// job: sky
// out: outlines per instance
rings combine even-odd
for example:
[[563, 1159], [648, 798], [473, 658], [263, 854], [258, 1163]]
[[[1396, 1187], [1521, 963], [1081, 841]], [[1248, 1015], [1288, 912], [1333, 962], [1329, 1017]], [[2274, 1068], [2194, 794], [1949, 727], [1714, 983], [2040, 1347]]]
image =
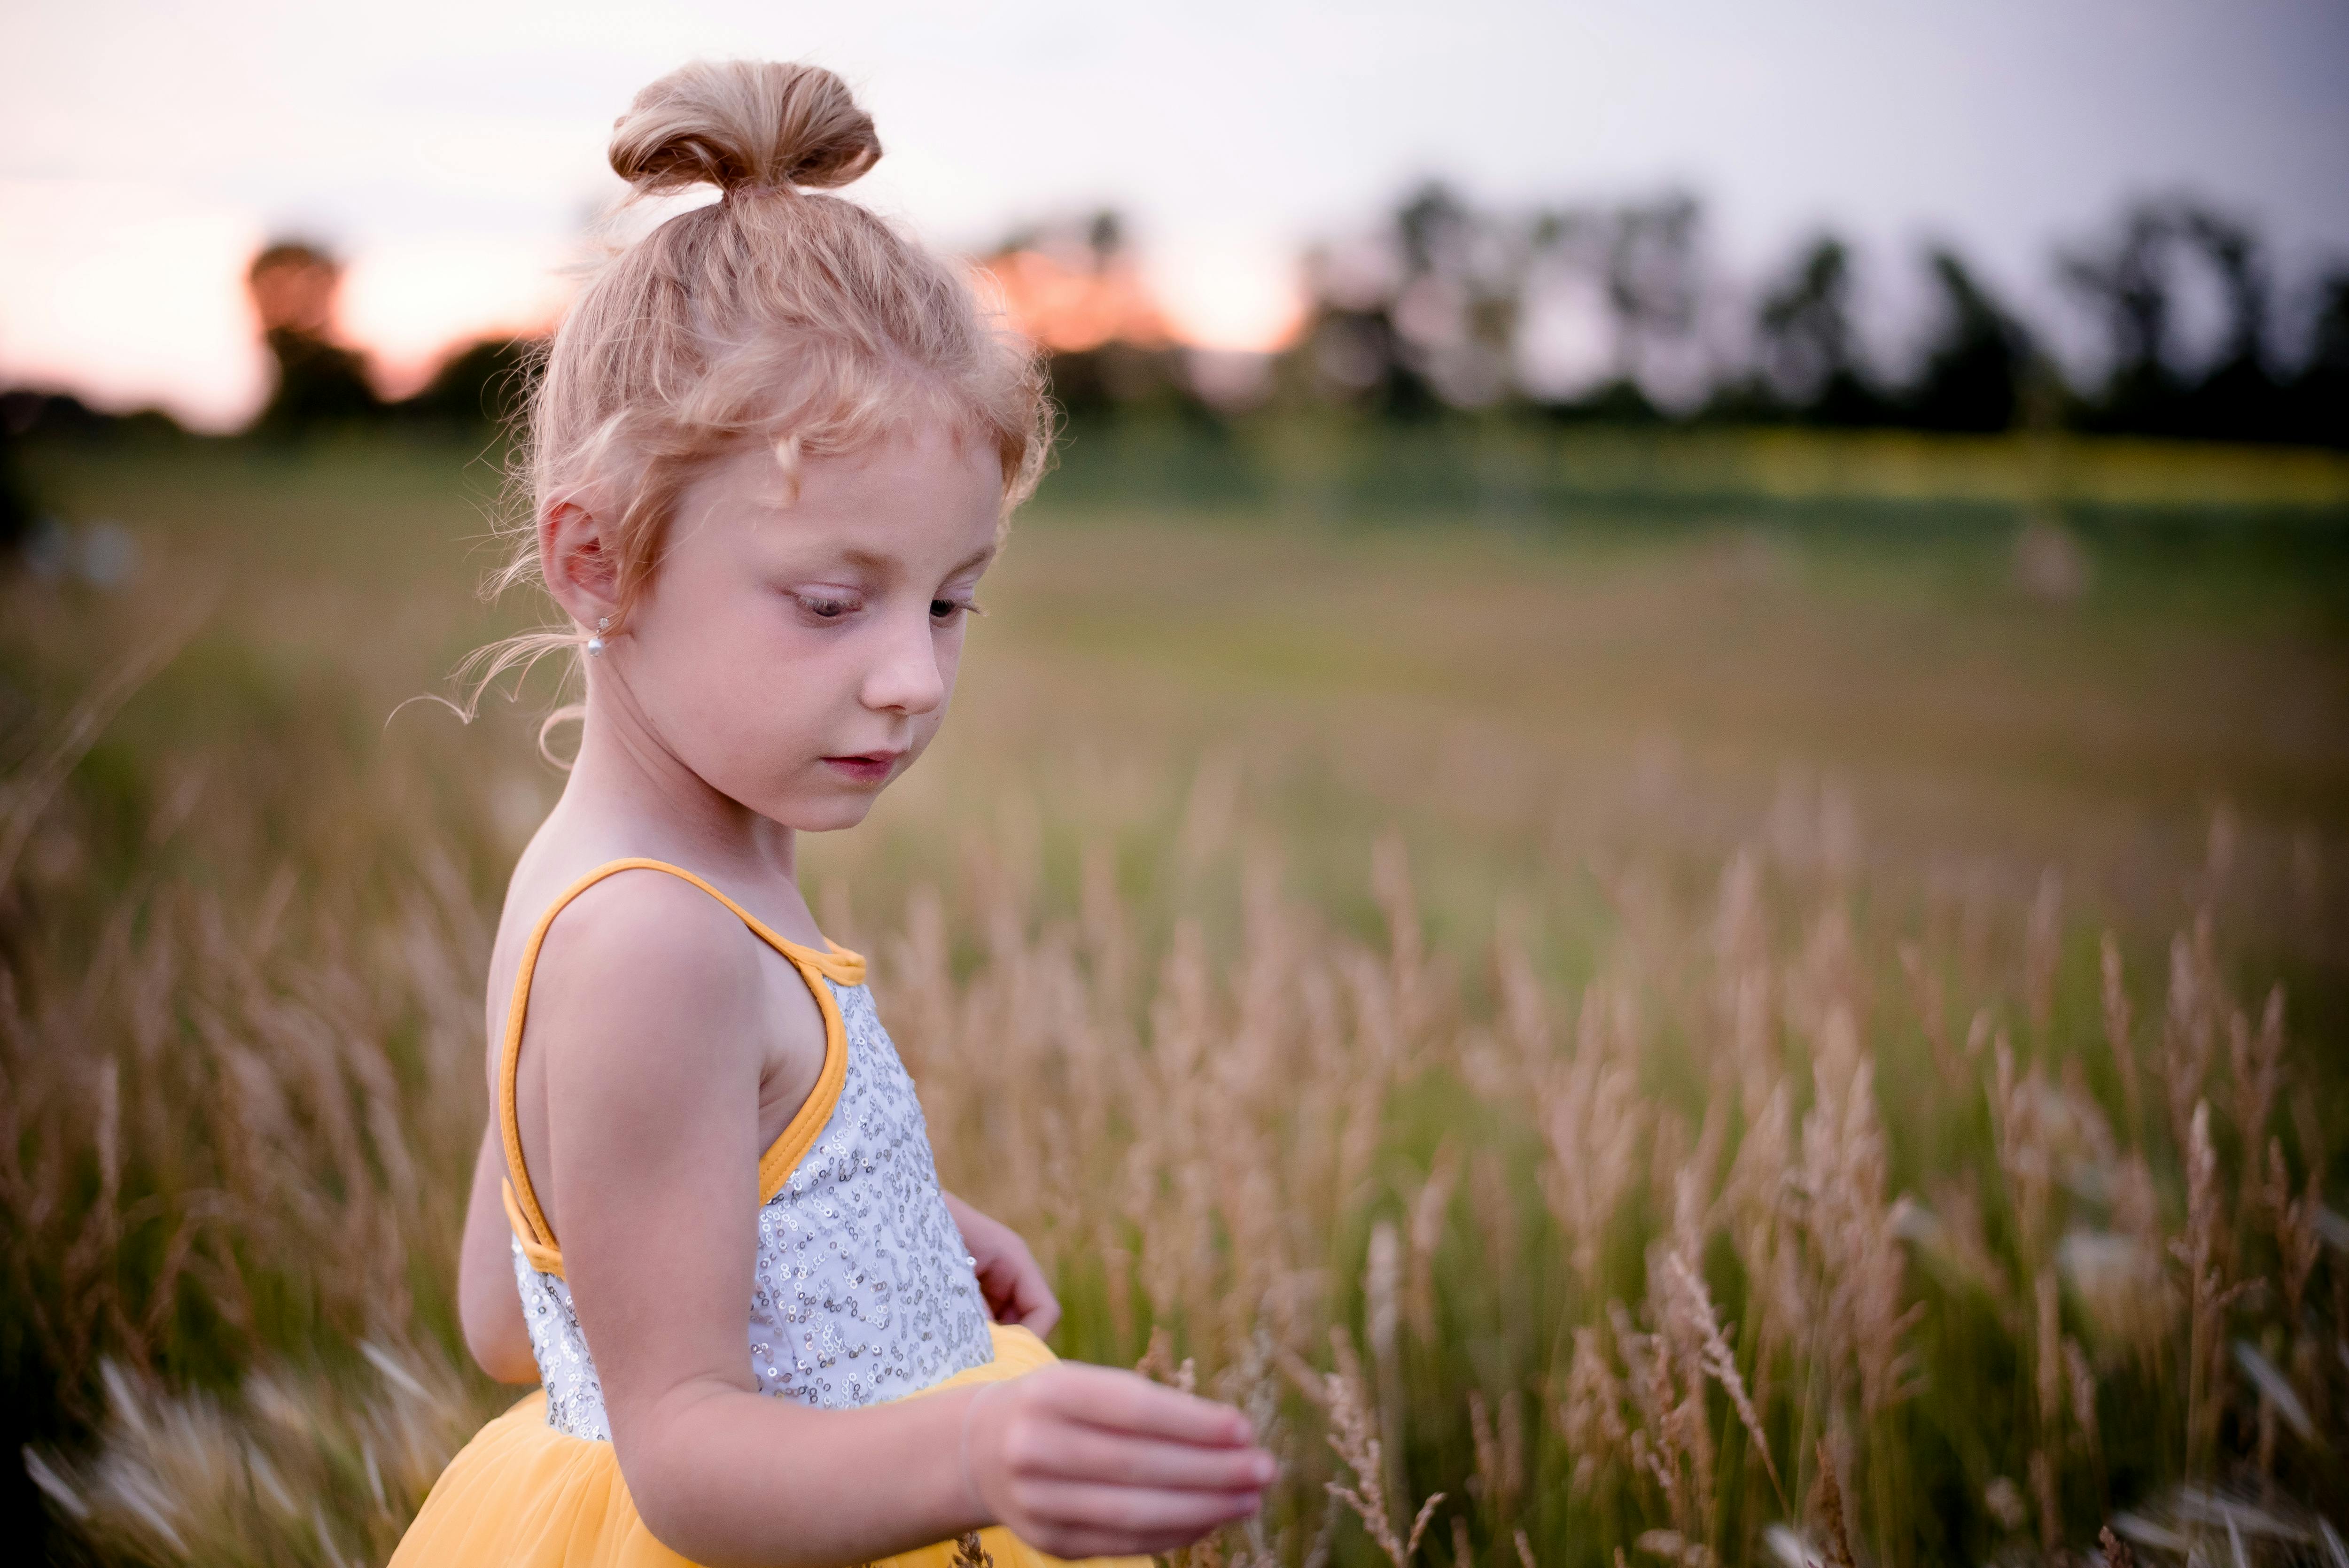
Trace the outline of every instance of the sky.
[[560, 305], [585, 220], [620, 189], [602, 161], [610, 122], [641, 85], [691, 57], [809, 58], [841, 71], [875, 118], [887, 156], [854, 192], [943, 246], [978, 250], [1018, 223], [1112, 203], [1131, 215], [1153, 281], [1181, 335], [1206, 347], [1268, 347], [1296, 318], [1296, 255], [1310, 241], [1361, 229], [1414, 180], [1438, 174], [1493, 203], [1624, 199], [1678, 185], [1703, 197], [1717, 256], [1755, 276], [1825, 224], [1857, 240], [1878, 279], [1875, 309], [1896, 313], [1922, 244], [1954, 239], [2012, 298], [2054, 310], [2053, 253], [2096, 235], [2129, 196], [2193, 191], [2257, 222], [2290, 276], [2349, 249], [2349, 0], [1446, 0], [1443, 5], [1266, 0], [781, 3], [409, 0], [392, 5], [0, 0], [0, 383], [61, 385], [113, 407], [154, 402], [210, 428], [235, 426], [259, 404], [267, 378], [241, 285], [244, 263], [272, 236], [317, 236], [348, 261], [340, 325], [396, 386], [412, 384], [453, 340], [543, 323]]

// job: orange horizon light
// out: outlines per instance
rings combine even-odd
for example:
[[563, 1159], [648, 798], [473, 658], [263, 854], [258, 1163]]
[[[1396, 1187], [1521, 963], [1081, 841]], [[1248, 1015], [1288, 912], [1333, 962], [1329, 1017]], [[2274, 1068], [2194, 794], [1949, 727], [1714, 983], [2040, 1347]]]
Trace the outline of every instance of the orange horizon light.
[[1116, 340], [1149, 349], [1171, 346], [1177, 339], [1154, 295], [1130, 260], [1117, 255], [1094, 265], [1075, 265], [1048, 252], [1028, 249], [998, 254], [983, 263], [999, 284], [1009, 315], [1030, 340], [1050, 352], [1083, 352]]

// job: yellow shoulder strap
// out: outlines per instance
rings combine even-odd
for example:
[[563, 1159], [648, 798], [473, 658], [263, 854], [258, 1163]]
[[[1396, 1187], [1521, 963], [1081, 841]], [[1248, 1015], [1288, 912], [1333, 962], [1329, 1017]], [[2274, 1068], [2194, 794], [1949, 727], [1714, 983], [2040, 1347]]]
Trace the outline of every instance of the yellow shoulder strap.
[[836, 1106], [847, 1068], [844, 1025], [826, 978], [848, 986], [863, 983], [866, 967], [863, 957], [827, 943], [828, 951], [819, 952], [784, 939], [703, 878], [668, 862], [639, 858], [615, 861], [594, 869], [566, 889], [540, 917], [521, 958], [501, 1052], [497, 1109], [507, 1171], [503, 1197], [509, 1221], [533, 1269], [562, 1276], [561, 1253], [532, 1186], [522, 1155], [516, 1098], [518, 1059], [535, 965], [554, 919], [581, 892], [613, 874], [636, 869], [664, 872], [692, 883], [726, 906], [757, 935], [792, 963], [809, 985], [825, 1022], [825, 1056], [816, 1086], [760, 1161], [761, 1203], [774, 1197], [805, 1154]]

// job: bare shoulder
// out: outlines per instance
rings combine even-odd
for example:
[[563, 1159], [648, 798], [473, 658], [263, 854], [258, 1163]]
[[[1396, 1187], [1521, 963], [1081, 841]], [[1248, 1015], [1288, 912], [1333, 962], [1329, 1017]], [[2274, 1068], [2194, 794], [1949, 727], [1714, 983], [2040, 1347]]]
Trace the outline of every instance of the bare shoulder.
[[758, 1102], [764, 1074], [764, 981], [759, 938], [723, 904], [682, 878], [632, 869], [597, 881], [562, 908], [548, 926], [531, 982], [529, 1012], [516, 1065], [518, 1132], [541, 1206], [557, 1233], [574, 1242], [581, 1217], [626, 1212], [617, 1194], [629, 1191], [706, 1191], [714, 1172], [755, 1170]]
[[533, 979], [533, 1014], [552, 1008], [576, 1016], [639, 1021], [649, 1016], [698, 1022], [723, 1021], [727, 1014], [754, 1014], [761, 993], [759, 940], [731, 911], [695, 885], [659, 871], [636, 870], [615, 873], [580, 893], [558, 914], [547, 931]]

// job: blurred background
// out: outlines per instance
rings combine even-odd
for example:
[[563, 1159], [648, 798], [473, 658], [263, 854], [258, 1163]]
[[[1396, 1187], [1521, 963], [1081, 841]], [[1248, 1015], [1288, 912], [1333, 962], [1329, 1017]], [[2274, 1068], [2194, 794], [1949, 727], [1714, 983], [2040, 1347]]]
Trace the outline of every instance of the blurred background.
[[465, 725], [430, 702], [464, 653], [542, 614], [482, 598], [517, 400], [621, 188], [602, 161], [609, 123], [643, 83], [697, 55], [812, 58], [851, 80], [889, 150], [851, 193], [973, 262], [1050, 360], [1061, 458], [989, 583], [954, 724], [862, 830], [808, 847], [806, 881], [829, 932], [874, 956], [882, 1005], [923, 1085], [947, 1180], [1030, 1233], [1071, 1305], [1063, 1351], [1187, 1377], [1248, 1404], [1291, 1465], [1266, 1522], [1192, 1562], [1480, 1564], [2125, 1560], [2349, 1561], [2349, 9], [2309, 3], [1450, 5], [304, 7], [17, 6], [0, 17], [0, 1522], [71, 1562], [379, 1562], [446, 1455], [502, 1398], [467, 1369], [452, 1321], [453, 1239], [482, 1114], [480, 980], [507, 869], [562, 784], [535, 738], [562, 684], [551, 665]]

